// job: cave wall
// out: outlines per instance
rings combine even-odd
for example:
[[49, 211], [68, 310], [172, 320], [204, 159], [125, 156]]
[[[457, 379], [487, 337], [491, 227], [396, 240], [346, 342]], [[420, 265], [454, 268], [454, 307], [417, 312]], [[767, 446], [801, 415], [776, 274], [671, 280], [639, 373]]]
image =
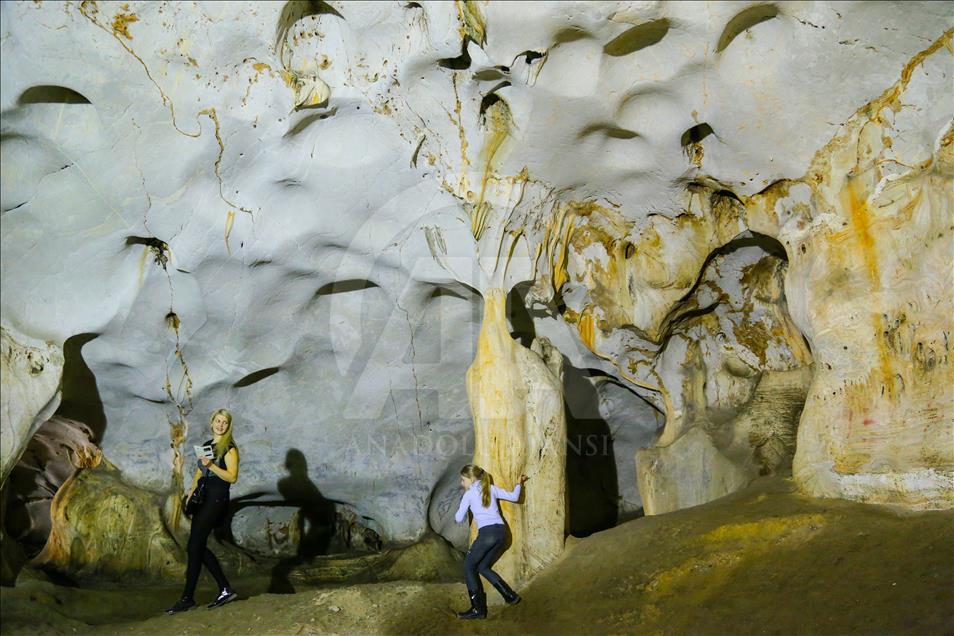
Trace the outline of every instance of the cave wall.
[[637, 474], [647, 514], [657, 514], [704, 503], [738, 490], [760, 475], [790, 474], [795, 448], [796, 432], [812, 374], [812, 355], [806, 342], [789, 317], [783, 289], [788, 262], [778, 243], [755, 236], [736, 240], [710, 259], [693, 291], [668, 318], [666, 345], [655, 363], [673, 405], [666, 426], [656, 443], [636, 453]]
[[[276, 496], [290, 451], [306, 458], [303, 481], [375, 522], [387, 540], [410, 541], [446, 521], [432, 502], [453, 497], [448, 475], [473, 451], [473, 427], [463, 378], [477, 351], [483, 291], [525, 284], [531, 321], [575, 367], [622, 382], [666, 418], [659, 440], [645, 411], [612, 415], [636, 444], [667, 448], [706, 422], [716, 451], [733, 447], [732, 424], [762, 399], [735, 399], [782, 369], [769, 358], [739, 366], [724, 355], [727, 346], [743, 358], [756, 351], [738, 335], [783, 323], [757, 312], [729, 333], [715, 322], [694, 334], [678, 331], [676, 317], [691, 308], [714, 252], [751, 232], [775, 238], [785, 253], [784, 310], [810, 347], [814, 364], [794, 458], [795, 479], [809, 493], [928, 507], [950, 505], [950, 232], [951, 8], [944, 3], [849, 3], [337, 3], [33, 3], [1, 4], [2, 318], [5, 353], [31, 346], [49, 353], [42, 380], [4, 366], [4, 475], [37, 426], [55, 410], [60, 352], [71, 338], [84, 337], [80, 353], [98, 388], [98, 444], [131, 484], [162, 493], [189, 479], [191, 444], [206, 440], [208, 413], [223, 406], [233, 410], [244, 469], [235, 496]], [[614, 458], [629, 511], [638, 510], [632, 445]], [[714, 380], [694, 408], [705, 417], [688, 421], [687, 391], [700, 373]], [[712, 322], [753, 290], [730, 286]], [[779, 356], [805, 360], [786, 325]], [[673, 354], [690, 339], [699, 352], [694, 361]], [[753, 465], [739, 454], [731, 461], [749, 476]]]
[[61, 396], [60, 387], [64, 361], [62, 350], [53, 343], [36, 341], [5, 327], [0, 332], [0, 355], [2, 391], [0, 391], [0, 465], [0, 487], [2, 487], [33, 435], [55, 411], [59, 404]]
[[926, 508], [954, 506], [954, 367], [951, 363], [951, 330], [954, 325], [954, 288], [951, 283], [954, 242], [951, 221], [954, 216], [954, 106], [949, 99], [953, 32], [949, 31], [903, 66], [898, 80], [855, 114], [816, 156], [806, 179], [811, 186], [811, 220], [799, 215], [800, 224], [787, 223], [780, 234], [794, 255], [787, 282], [794, 318], [811, 341], [817, 362], [799, 432], [795, 469], [796, 479], [812, 494]]
[[31, 558], [45, 546], [52, 527], [51, 502], [62, 485], [68, 481], [90, 458], [97, 456], [99, 451], [91, 441], [92, 432], [88, 426], [80, 422], [56, 416], [42, 424], [30, 439], [26, 449], [13, 469], [5, 486], [5, 493], [3, 530], [25, 549]]

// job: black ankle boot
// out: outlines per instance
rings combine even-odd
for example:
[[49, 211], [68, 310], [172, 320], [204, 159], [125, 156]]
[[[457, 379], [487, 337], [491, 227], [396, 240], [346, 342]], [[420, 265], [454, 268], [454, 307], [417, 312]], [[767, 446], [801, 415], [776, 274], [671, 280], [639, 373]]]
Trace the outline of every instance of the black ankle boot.
[[508, 584], [502, 580], [497, 581], [499, 582], [494, 583], [494, 587], [500, 594], [507, 605], [514, 605], [520, 602], [522, 599], [514, 590], [510, 588]]
[[482, 592], [470, 593], [471, 608], [466, 611], [457, 613], [459, 619], [467, 620], [476, 619], [482, 619], [486, 618], [487, 612], [485, 595]]

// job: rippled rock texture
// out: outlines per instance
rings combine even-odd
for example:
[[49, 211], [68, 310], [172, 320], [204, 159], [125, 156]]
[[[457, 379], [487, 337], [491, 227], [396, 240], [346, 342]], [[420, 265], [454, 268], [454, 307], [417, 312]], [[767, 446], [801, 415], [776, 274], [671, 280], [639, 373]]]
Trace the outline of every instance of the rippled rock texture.
[[[487, 294], [506, 305], [499, 329], [524, 358], [542, 335], [562, 354], [567, 436], [567, 525], [598, 529], [573, 516], [590, 504], [604, 527], [644, 506], [649, 514], [700, 503], [735, 489], [760, 473], [789, 470], [807, 493], [928, 508], [954, 506], [950, 341], [952, 330], [952, 10], [945, 3], [822, 3], [332, 2], [297, 0], [273, 3], [2, 3], [2, 169], [3, 475], [9, 472], [33, 432], [56, 408], [61, 363], [67, 416], [92, 426], [94, 441], [134, 486], [165, 495], [182, 487], [192, 469], [191, 445], [208, 439], [207, 417], [217, 407], [232, 409], [244, 464], [235, 496], [280, 497], [282, 480], [302, 481], [315, 499], [345, 506], [388, 541], [417, 540], [431, 525], [459, 544], [466, 538], [448, 524], [457, 467], [472, 457], [482, 429], [464, 376], [476, 357]], [[514, 447], [498, 469], [506, 486], [522, 469], [524, 448]], [[617, 440], [596, 466], [574, 440], [585, 432], [595, 446]], [[499, 406], [527, 414], [524, 395]], [[48, 359], [39, 377], [21, 359]], [[558, 483], [548, 513], [557, 516]]]

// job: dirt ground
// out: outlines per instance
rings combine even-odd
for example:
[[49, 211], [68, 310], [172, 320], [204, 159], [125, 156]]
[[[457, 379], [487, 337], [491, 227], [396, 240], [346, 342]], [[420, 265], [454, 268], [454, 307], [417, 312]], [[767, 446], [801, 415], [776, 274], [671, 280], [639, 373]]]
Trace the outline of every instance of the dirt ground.
[[[786, 480], [762, 480], [743, 492], [706, 505], [661, 516], [637, 519], [581, 540], [571, 539], [567, 553], [522, 591], [523, 603], [507, 608], [490, 589], [490, 617], [484, 621], [459, 622], [452, 612], [467, 607], [464, 584], [411, 581], [342, 585], [297, 585], [295, 594], [266, 594], [266, 579], [239, 580], [240, 600], [217, 610], [200, 609], [174, 616], [163, 616], [162, 609], [176, 600], [180, 588], [71, 589], [40, 580], [20, 580], [17, 587], [0, 590], [2, 635], [33, 634], [290, 634], [540, 634], [545, 636], [588, 634], [783, 635], [954, 634], [954, 511], [913, 513], [883, 507], [801, 497]], [[197, 600], [211, 601], [212, 587], [202, 587]]]

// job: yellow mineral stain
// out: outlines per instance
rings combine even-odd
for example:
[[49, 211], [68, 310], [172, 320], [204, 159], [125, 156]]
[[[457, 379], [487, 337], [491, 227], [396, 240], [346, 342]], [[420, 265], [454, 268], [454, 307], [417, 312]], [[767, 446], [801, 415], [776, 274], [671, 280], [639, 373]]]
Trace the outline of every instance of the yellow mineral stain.
[[214, 169], [219, 185], [219, 190], [220, 198], [227, 204], [251, 215], [252, 211], [234, 203], [227, 198], [224, 193], [224, 187], [222, 177], [220, 171], [220, 166], [224, 152], [224, 143], [221, 136], [220, 124], [215, 107], [202, 109], [198, 114], [200, 116], [204, 115], [209, 117], [214, 123], [214, 133], [219, 149], [214, 165]]
[[[176, 422], [170, 422], [170, 433], [171, 443], [170, 445], [173, 450], [173, 482], [176, 488], [175, 492], [182, 492], [184, 484], [183, 470], [184, 460], [181, 450], [187, 434], [187, 423], [183, 420]], [[173, 498], [172, 522], [173, 528], [177, 529], [181, 520], [182, 511], [181, 500], [178, 496]]]
[[228, 210], [227, 215], [224, 234], [224, 239], [227, 250], [227, 252], [231, 255], [229, 243], [229, 238], [233, 225], [235, 215], [233, 210]]
[[[896, 397], [897, 392], [895, 384], [896, 378], [894, 361], [894, 357], [889, 349], [889, 344], [884, 335], [884, 327], [882, 315], [876, 312], [872, 314], [872, 327], [875, 338], [875, 342], [878, 352], [878, 371], [880, 376], [879, 380], [884, 389], [882, 396], [890, 400]], [[874, 392], [876, 396], [880, 392]]]
[[578, 331], [582, 340], [591, 351], [596, 349], [595, 338], [595, 333], [596, 327], [594, 318], [590, 307], [586, 308], [580, 317], [577, 325]]
[[551, 284], [555, 294], [559, 294], [563, 286], [569, 278], [566, 268], [567, 262], [567, 253], [571, 236], [574, 230], [575, 215], [569, 214], [571, 207], [564, 206], [559, 209], [557, 213], [549, 218], [544, 240], [546, 258], [550, 268], [551, 276]]
[[137, 282], [137, 286], [141, 286], [143, 282], [145, 271], [145, 265], [148, 254], [152, 252], [148, 246], [144, 246], [139, 260], [138, 267]]
[[733, 334], [738, 341], [752, 351], [758, 358], [763, 368], [767, 363], [766, 350], [769, 343], [765, 329], [758, 323], [756, 323], [743, 312], [746, 319], [737, 324], [733, 325], [732, 330]]
[[[133, 38], [128, 29], [130, 24], [139, 21], [139, 17], [135, 13], [119, 13], [113, 17], [112, 28], [114, 34], [124, 37], [128, 40], [132, 40]], [[125, 12], [129, 10], [128, 3], [121, 8]]]
[[855, 474], [867, 464], [871, 459], [870, 454], [864, 453], [845, 453], [847, 454], [838, 455], [834, 458], [833, 469], [837, 472], [843, 474]]
[[[254, 71], [254, 76], [250, 77], [248, 81], [248, 86], [242, 99], [241, 104], [245, 106], [253, 85], [259, 80], [262, 73], [267, 73], [271, 76], [275, 75], [271, 67], [267, 63], [261, 62], [256, 62], [251, 65]], [[251, 60], [255, 58], [247, 58], [245, 63]], [[196, 79], [200, 78], [197, 74]]]
[[[559, 295], [563, 286], [569, 279], [567, 264], [569, 252], [584, 253], [591, 245], [600, 244], [606, 255], [605, 262], [601, 260], [587, 261], [585, 271], [576, 276], [588, 289], [588, 307], [605, 310], [609, 307], [618, 307], [620, 299], [629, 295], [620, 291], [627, 289], [631, 262], [629, 257], [639, 249], [624, 238], [628, 234], [631, 224], [622, 214], [591, 201], [564, 203], [550, 216], [542, 244], [550, 274], [550, 281], [554, 294]], [[624, 317], [618, 316], [605, 323], [607, 328], [614, 326]]]
[[840, 192], [842, 206], [849, 216], [854, 236], [869, 278], [872, 284], [872, 291], [878, 290], [881, 286], [875, 239], [871, 229], [872, 220], [866, 200], [867, 196], [857, 178], [849, 177], [845, 188]]
[[910, 201], [901, 208], [892, 220], [895, 229], [899, 228], [904, 224], [911, 221], [914, 213], [923, 198], [924, 191], [924, 187], [919, 187], [914, 195], [910, 197]]
[[701, 167], [704, 155], [704, 149], [701, 143], [693, 142], [686, 146], [685, 151], [691, 163], [697, 167]]
[[[163, 105], [169, 109], [173, 127], [180, 134], [193, 138], [199, 137], [201, 133], [201, 126], [196, 133], [190, 133], [183, 130], [178, 126], [174, 104], [155, 79], [146, 64], [122, 38], [115, 28], [111, 29], [99, 22], [97, 18], [99, 9], [95, 1], [89, 0], [84, 0], [78, 7], [79, 12], [94, 25], [98, 28], [109, 34], [131, 55], [136, 59], [143, 68], [148, 79], [157, 89], [161, 97]], [[128, 40], [133, 38], [127, 33]]]
[[468, 144], [462, 118], [462, 104], [459, 97], [458, 86], [458, 76], [456, 72], [452, 75], [452, 83], [455, 101], [455, 105], [454, 109], [456, 116], [456, 120], [452, 119], [457, 127], [459, 135], [461, 159], [461, 172], [459, 185], [461, 193], [468, 191], [466, 172], [470, 162], [467, 155]]
[[[915, 55], [904, 66], [899, 80], [879, 96], [857, 110], [851, 118], [860, 117], [869, 121], [879, 121], [881, 110], [888, 108], [896, 112], [901, 108], [901, 96], [909, 83], [915, 69], [929, 57], [943, 47], [953, 54], [952, 38], [954, 38], [954, 28], [948, 30], [928, 47]], [[833, 138], [823, 147], [816, 152], [810, 167], [803, 180], [814, 187], [828, 181], [832, 157], [850, 141], [851, 136], [857, 133], [857, 129], [849, 129]]]
[[[467, 391], [474, 423], [474, 461], [507, 485], [514, 483], [524, 469], [526, 460], [526, 390], [517, 359], [519, 346], [510, 336], [506, 314], [507, 293], [503, 289], [493, 288], [484, 293], [484, 312], [474, 360], [466, 375]], [[514, 554], [522, 553], [525, 529], [522, 505], [502, 505], [502, 513], [512, 531]]]
[[[906, 87], [915, 69], [919, 66], [931, 55], [937, 51], [943, 46], [952, 54], [954, 54], [954, 46], [952, 46], [952, 39], [954, 39], [954, 28], [951, 28], [939, 37], [931, 46], [915, 55], [905, 66], [902, 71], [900, 83], [901, 88]], [[895, 100], [899, 95], [894, 95]]]
[[764, 519], [755, 522], [728, 524], [719, 527], [705, 534], [700, 537], [701, 542], [710, 544], [740, 541], [765, 540], [773, 541], [793, 530], [812, 526], [820, 528], [827, 524], [824, 516], [820, 514], [798, 514], [790, 516]]
[[500, 100], [489, 107], [485, 113], [485, 117], [489, 124], [490, 130], [483, 148], [484, 164], [480, 194], [476, 206], [472, 209], [471, 218], [471, 228], [474, 238], [479, 241], [485, 228], [486, 219], [491, 207], [485, 200], [488, 182], [495, 171], [495, 160], [502, 145], [509, 135], [512, 122], [509, 108], [504, 101]]
[[[509, 334], [506, 317], [506, 294], [500, 289], [491, 289], [484, 295], [484, 313], [475, 360], [466, 375], [475, 423], [478, 427], [477, 451], [481, 450], [494, 458], [492, 462], [500, 468], [517, 458], [509, 455], [519, 449], [508, 444], [507, 439], [521, 437], [514, 429], [522, 427], [521, 415], [524, 402], [516, 364], [516, 344]], [[505, 474], [499, 476], [509, 479], [519, 477], [519, 467], [508, 466]]]
[[457, 0], [455, 2], [458, 14], [458, 18], [461, 25], [460, 29], [462, 37], [466, 36], [479, 45], [483, 45], [486, 40], [486, 28], [485, 21], [476, 2], [472, 0]]
[[631, 257], [654, 244], [661, 246], [661, 238], [656, 230], [647, 234], [634, 245], [625, 239], [633, 226], [621, 213], [604, 207], [592, 201], [562, 203], [548, 218], [541, 249], [549, 268], [554, 294], [559, 295], [563, 286], [569, 279], [567, 268], [568, 251], [571, 245], [576, 253], [582, 253], [588, 246], [599, 243], [603, 246], [609, 259], [605, 264], [593, 264], [588, 276], [589, 301], [579, 313], [567, 307], [561, 315], [567, 323], [576, 325], [582, 341], [596, 355], [615, 364], [625, 379], [637, 386], [659, 393], [662, 397], [667, 417], [674, 412], [670, 396], [660, 381], [654, 383], [638, 378], [631, 359], [629, 373], [624, 369], [625, 363], [600, 351], [596, 339], [596, 329], [605, 330], [627, 322], [625, 317], [619, 316], [612, 320], [595, 318], [597, 308], [605, 312], [607, 307], [617, 307], [621, 295], [627, 295], [628, 280]]

